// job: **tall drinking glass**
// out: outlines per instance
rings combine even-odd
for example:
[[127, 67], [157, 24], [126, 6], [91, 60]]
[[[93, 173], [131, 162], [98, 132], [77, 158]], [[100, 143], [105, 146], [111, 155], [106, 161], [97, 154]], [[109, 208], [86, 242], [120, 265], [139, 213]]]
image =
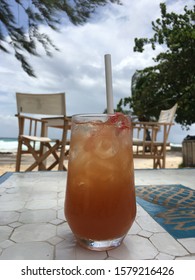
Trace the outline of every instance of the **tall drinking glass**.
[[81, 245], [93, 250], [107, 250], [119, 246], [130, 228], [135, 218], [136, 212], [136, 208], [134, 182], [134, 174], [132, 148], [131, 129], [131, 124], [129, 118], [120, 113], [116, 114], [110, 115], [105, 114], [99, 115], [85, 114], [87, 115], [76, 115], [72, 117], [70, 150], [67, 179], [67, 185], [65, 203], [65, 216], [72, 231]]

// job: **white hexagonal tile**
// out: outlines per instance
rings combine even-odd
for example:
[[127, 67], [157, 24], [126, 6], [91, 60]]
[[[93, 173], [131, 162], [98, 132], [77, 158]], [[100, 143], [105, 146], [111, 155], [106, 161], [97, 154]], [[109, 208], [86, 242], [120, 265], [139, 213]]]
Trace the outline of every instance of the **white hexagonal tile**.
[[158, 260], [173, 260], [174, 258], [174, 256], [163, 253], [159, 253], [156, 257], [155, 259]]
[[26, 203], [25, 208], [33, 210], [42, 209], [49, 209], [57, 206], [57, 200], [51, 199], [49, 200], [36, 200], [30, 201]]
[[1, 186], [0, 191], [1, 196], [4, 192], [5, 192], [6, 188]]
[[63, 209], [64, 207], [64, 196], [63, 198], [59, 198], [58, 201], [58, 206], [62, 207]]
[[15, 243], [13, 241], [9, 240], [6, 240], [0, 243], [0, 247], [4, 249], [9, 247], [10, 246], [14, 245]]
[[65, 221], [64, 208], [63, 208], [57, 211], [57, 218], [58, 218]]
[[58, 193], [58, 198], [63, 198], [64, 200], [65, 196], [65, 190]]
[[25, 204], [25, 201], [4, 201], [0, 203], [0, 211], [16, 211], [23, 208]]
[[13, 228], [16, 228], [22, 225], [22, 223], [18, 222], [12, 222], [14, 223], [10, 223], [9, 226]]
[[19, 216], [20, 214], [16, 212], [12, 211], [7, 211], [3, 212], [0, 212], [0, 225], [6, 225], [12, 223], [12, 222], [16, 222], [19, 218]]
[[183, 256], [188, 254], [188, 253], [184, 248], [184, 247], [177, 242], [172, 236], [167, 233], [156, 233], [150, 237], [151, 242], [153, 243], [155, 247], [159, 250], [159, 252], [175, 256]]
[[20, 222], [25, 223], [37, 223], [48, 222], [55, 219], [56, 217], [56, 211], [51, 209], [44, 209], [42, 210], [28, 210], [22, 213], [21, 214], [19, 220]]
[[176, 257], [175, 260], [195, 260], [195, 255], [189, 255], [181, 257]]
[[146, 216], [141, 216], [136, 219], [137, 223], [139, 224], [142, 229], [150, 232], [165, 232], [165, 230], [153, 219], [148, 215], [144, 215]]
[[9, 239], [10, 236], [13, 230], [11, 227], [7, 226], [0, 226], [0, 242], [2, 242], [8, 239]]
[[39, 189], [39, 190], [35, 192], [35, 190], [31, 195], [30, 200], [34, 201], [39, 200], [44, 200], [57, 199], [57, 193], [55, 192], [44, 191]]
[[45, 224], [41, 223], [43, 224], [26, 224], [15, 229], [10, 239], [17, 242], [23, 242], [40, 241], [44, 241], [56, 235], [56, 226], [49, 224]]
[[128, 233], [129, 234], [133, 234], [133, 235], [138, 233], [143, 230], [141, 228], [136, 222], [135, 220], [134, 222]]
[[57, 245], [59, 243], [63, 241], [63, 238], [61, 238], [57, 236], [53, 237], [47, 240], [47, 242], [48, 242], [53, 245]]
[[122, 244], [118, 248], [108, 251], [109, 258], [110, 257], [111, 257], [122, 260], [129, 259], [136, 260], [141, 259], [139, 260], [148, 259], [154, 259], [158, 253], [157, 249], [154, 246], [148, 239], [135, 235], [130, 235], [126, 236]]
[[178, 240], [190, 253], [195, 254], [195, 238], [186, 238], [182, 239], [178, 239]]
[[153, 233], [145, 230], [141, 230], [138, 235], [144, 237], [148, 238], [153, 235]]
[[45, 242], [28, 242], [26, 243], [19, 243], [9, 247], [3, 251], [0, 257], [1, 260], [52, 260], [54, 256], [54, 247], [51, 245]]
[[50, 223], [55, 225], [59, 225], [63, 223], [64, 223], [64, 221], [60, 219], [55, 219], [51, 221], [50, 222]]
[[59, 243], [55, 246], [55, 259], [58, 260], [75, 260], [76, 258], [76, 248], [74, 242], [73, 244], [68, 242], [64, 240], [65, 241], [63, 241]]
[[68, 222], [64, 222], [64, 223], [57, 226], [57, 236], [61, 236], [60, 237], [64, 238], [69, 234], [73, 235], [67, 223]]

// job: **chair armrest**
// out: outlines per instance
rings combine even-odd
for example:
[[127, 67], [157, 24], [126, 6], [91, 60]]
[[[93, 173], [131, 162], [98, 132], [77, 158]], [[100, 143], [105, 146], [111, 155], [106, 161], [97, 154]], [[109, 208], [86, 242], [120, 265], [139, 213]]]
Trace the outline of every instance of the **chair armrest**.
[[160, 122], [138, 122], [140, 121], [136, 122], [133, 121], [132, 124], [134, 126], [149, 126], [153, 127], [154, 126], [158, 126], [163, 125], [161, 126], [170, 125], [174, 125], [174, 123]]
[[24, 119], [25, 121], [25, 119], [33, 121], [37, 121], [43, 123], [47, 123], [47, 120], [41, 119], [36, 118], [22, 115], [16, 114], [15, 116], [19, 118], [20, 119]]
[[132, 126], [133, 130], [141, 131], [142, 130], [146, 130], [155, 131], [156, 134], [161, 128], [164, 130], [166, 130], [169, 126], [169, 130], [172, 125], [174, 125], [174, 123], [158, 122], [132, 122]]
[[47, 127], [60, 128], [62, 129], [63, 128], [68, 125], [68, 129], [70, 129], [71, 125], [71, 117], [50, 117], [46, 118], [43, 118], [41, 119], [47, 122]]

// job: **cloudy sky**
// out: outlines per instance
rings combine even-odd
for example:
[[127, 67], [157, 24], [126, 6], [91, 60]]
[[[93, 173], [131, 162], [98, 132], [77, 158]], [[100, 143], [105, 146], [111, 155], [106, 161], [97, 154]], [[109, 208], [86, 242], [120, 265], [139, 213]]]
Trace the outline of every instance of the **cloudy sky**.
[[[14, 116], [16, 112], [15, 92], [32, 92], [36, 93], [57, 92], [66, 91], [66, 99], [67, 115], [86, 112], [91, 113], [102, 113], [106, 107], [105, 71], [104, 58], [104, 54], [111, 54], [112, 62], [112, 71], [114, 102], [114, 108], [119, 100], [130, 95], [130, 88], [131, 78], [133, 74], [137, 69], [141, 69], [153, 64], [152, 58], [161, 50], [160, 46], [154, 53], [148, 45], [144, 53], [133, 53], [134, 37], [148, 37], [152, 36], [151, 22], [160, 16], [160, 10], [159, 5], [162, 0], [122, 0], [123, 5], [109, 5], [103, 8], [99, 8], [87, 24], [80, 26], [74, 26], [67, 22], [60, 27], [60, 32], [56, 33], [44, 27], [43, 31], [50, 35], [55, 44], [59, 47], [60, 51], [53, 51], [53, 58], [47, 57], [41, 47], [39, 47], [40, 58], [36, 57], [28, 57], [33, 67], [38, 78], [31, 78], [22, 70], [18, 61], [11, 55], [0, 52], [0, 137], [17, 137], [17, 121]], [[190, 6], [194, 4], [194, 0], [166, 0], [168, 11], [181, 12], [186, 4]], [[179, 126], [175, 126], [172, 131], [171, 138], [172, 142], [181, 142], [186, 134], [195, 134], [195, 126], [190, 132], [182, 131]]]

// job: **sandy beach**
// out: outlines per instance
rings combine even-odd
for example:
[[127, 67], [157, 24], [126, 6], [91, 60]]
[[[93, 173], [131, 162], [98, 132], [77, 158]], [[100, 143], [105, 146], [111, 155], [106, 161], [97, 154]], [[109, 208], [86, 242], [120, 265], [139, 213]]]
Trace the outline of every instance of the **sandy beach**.
[[[15, 168], [16, 154], [10, 153], [4, 153], [0, 154], [0, 176], [7, 172], [14, 172]], [[166, 168], [178, 168], [179, 166], [182, 162], [182, 154], [181, 150], [169, 150], [171, 151], [167, 151], [166, 164]], [[149, 169], [153, 167], [153, 163], [152, 160], [148, 159], [134, 159], [134, 168], [137, 169]], [[29, 155], [25, 155], [24, 157], [23, 155], [23, 162], [21, 166], [21, 171], [25, 170], [25, 169], [29, 162], [33, 162], [30, 156]]]

